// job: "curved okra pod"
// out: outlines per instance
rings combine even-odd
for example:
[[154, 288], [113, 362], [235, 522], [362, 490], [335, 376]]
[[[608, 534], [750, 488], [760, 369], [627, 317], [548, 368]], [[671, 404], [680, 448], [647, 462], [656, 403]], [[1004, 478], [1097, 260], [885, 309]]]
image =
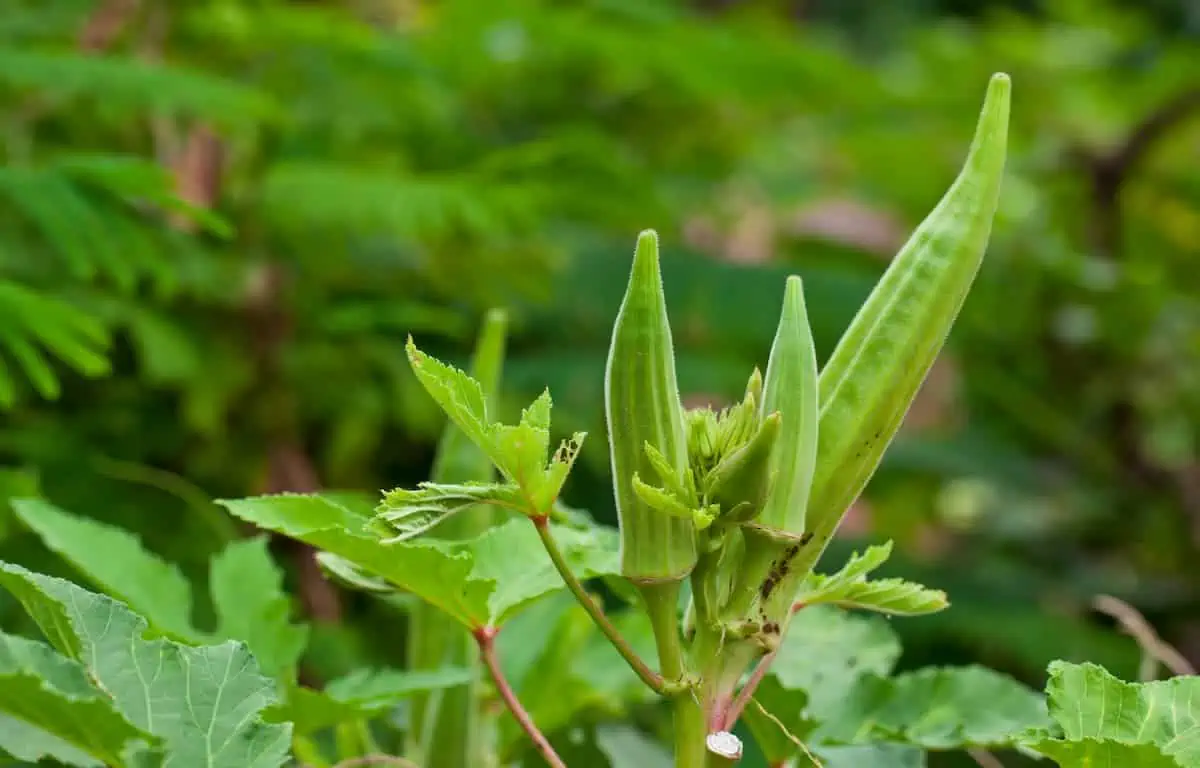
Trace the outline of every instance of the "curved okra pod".
[[663, 462], [682, 479], [687, 469], [687, 441], [677, 383], [672, 339], [661, 278], [656, 233], [649, 229], [639, 235], [628, 288], [615, 322], [605, 376], [605, 402], [616, 505], [619, 519], [622, 575], [639, 583], [680, 581], [690, 573], [697, 560], [696, 530], [692, 520], [667, 514], [648, 505], [634, 489], [634, 476], [651, 479], [658, 474], [645, 448], [651, 446]]
[[801, 579], [815, 564], [846, 511], [872, 476], [919, 388], [944, 343], [978, 271], [987, 246], [1005, 164], [1011, 83], [1007, 75], [995, 74], [990, 81], [976, 132], [962, 171], [932, 213], [920, 225], [891, 264], [839, 342], [820, 375], [820, 411], [818, 449], [806, 524], [810, 538], [790, 564], [791, 579]]

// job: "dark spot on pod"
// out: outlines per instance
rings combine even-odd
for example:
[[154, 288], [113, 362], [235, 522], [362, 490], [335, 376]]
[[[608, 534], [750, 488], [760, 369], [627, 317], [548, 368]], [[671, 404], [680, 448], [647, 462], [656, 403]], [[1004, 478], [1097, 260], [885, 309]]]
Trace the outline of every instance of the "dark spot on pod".
[[814, 535], [812, 531], [807, 531], [801, 535], [800, 540], [800, 544], [797, 546], [805, 546], [813, 539]]
[[772, 622], [767, 622], [763, 627], [763, 632], [770, 635], [778, 635], [780, 632], [780, 628], [779, 624]]

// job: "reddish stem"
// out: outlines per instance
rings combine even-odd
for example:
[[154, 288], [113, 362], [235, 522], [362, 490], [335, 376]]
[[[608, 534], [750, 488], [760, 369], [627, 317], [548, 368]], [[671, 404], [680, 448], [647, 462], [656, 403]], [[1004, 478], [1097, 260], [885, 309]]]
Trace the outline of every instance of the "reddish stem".
[[501, 697], [522, 729], [533, 742], [547, 763], [553, 768], [567, 768], [552, 746], [533, 721], [531, 717], [521, 704], [515, 693], [505, 677], [496, 657], [494, 647], [494, 639], [499, 631], [494, 627], [481, 627], [472, 633], [479, 647], [481, 660], [487, 669]]
[[732, 703], [725, 712], [721, 730], [731, 731], [749, 702], [758, 686], [764, 678], [776, 656], [778, 651], [776, 650], [768, 653], [759, 660], [746, 684], [741, 689]]

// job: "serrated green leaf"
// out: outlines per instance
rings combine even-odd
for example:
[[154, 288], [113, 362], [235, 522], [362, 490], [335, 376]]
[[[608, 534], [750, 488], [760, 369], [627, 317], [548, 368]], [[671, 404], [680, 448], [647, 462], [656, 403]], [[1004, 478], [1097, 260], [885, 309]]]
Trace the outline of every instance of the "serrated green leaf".
[[508, 482], [520, 488], [525, 502], [521, 511], [528, 515], [546, 515], [555, 501], [578, 454], [586, 433], [576, 433], [557, 450], [552, 458], [549, 454], [551, 399], [548, 391], [544, 391], [523, 413], [519, 424], [509, 425], [491, 421], [483, 391], [479, 383], [464, 371], [445, 364], [420, 351], [410, 337], [406, 347], [411, 367], [423, 387], [459, 429], [484, 452]]
[[1023, 743], [1029, 748], [1053, 758], [1067, 768], [1104, 764], [1106, 760], [1120, 760], [1112, 765], [1193, 766], [1200, 764], [1200, 676], [1184, 676], [1147, 683], [1126, 683], [1096, 665], [1052, 662], [1047, 689], [1050, 715], [1061, 730], [1061, 737], [1045, 731], [1027, 736]]
[[891, 554], [892, 541], [885, 544], [870, 547], [861, 554], [855, 552], [841, 570], [831, 575], [813, 573], [806, 580], [796, 601], [807, 606], [822, 603], [834, 603], [842, 607], [869, 610], [886, 614], [912, 616], [933, 613], [949, 606], [945, 593], [900, 579], [867, 580], [868, 574], [882, 565]]
[[195, 765], [223, 768], [277, 768], [287, 759], [292, 727], [264, 723], [260, 713], [275, 701], [275, 683], [262, 675], [245, 645], [233, 642], [191, 648], [163, 638], [146, 639], [147, 622], [113, 599], [87, 591], [65, 580], [33, 573], [15, 565], [0, 563], [0, 585], [15, 596], [58, 651], [83, 665], [91, 679], [110, 696], [116, 709], [133, 725], [162, 739], [167, 768], [183, 768]]
[[[424, 541], [387, 543], [362, 525], [362, 519], [325, 497], [286, 494], [218, 502], [239, 518], [331, 552], [417, 596], [471, 628], [502, 624], [525, 604], [564, 587], [532, 525], [523, 519], [514, 519], [469, 541]], [[615, 573], [615, 537], [606, 529], [578, 530], [553, 526], [553, 532], [567, 560], [581, 578]]]
[[430, 603], [468, 627], [480, 627], [486, 623], [488, 598], [495, 587], [491, 582], [471, 579], [472, 560], [467, 552], [446, 552], [434, 542], [384, 544], [378, 536], [365, 528], [364, 519], [329, 498], [316, 495], [281, 494], [234, 500], [217, 501], [236, 517], [265, 529], [294, 538], [344, 558], [358, 567]]
[[898, 742], [931, 750], [945, 750], [972, 747], [1005, 747], [1011, 745], [1016, 735], [1026, 730], [1050, 725], [1043, 697], [1003, 674], [978, 666], [958, 668], [927, 668], [889, 678], [869, 675], [845, 694], [832, 711], [822, 714], [822, 723], [813, 736], [820, 743]]
[[190, 584], [174, 565], [165, 562], [144, 548], [136, 536], [122, 529], [69, 513], [43, 500], [29, 498], [13, 500], [12, 505], [16, 516], [43, 540], [46, 546], [74, 566], [92, 583], [106, 593], [116, 597], [149, 621], [154, 628], [169, 636], [186, 641], [202, 640], [204, 635], [193, 627], [190, 618], [192, 597]]
[[[17, 720], [0, 731], [0, 748], [24, 760], [37, 760], [39, 752], [50, 750], [57, 755], [74, 755], [73, 764], [80, 764], [77, 750], [108, 765], [118, 765], [130, 741], [156, 742], [155, 738], [130, 722], [114, 707], [113, 702], [92, 684], [83, 666], [57, 653], [45, 643], [0, 634], [0, 712]], [[19, 733], [37, 741], [25, 742], [14, 740]]]
[[298, 735], [304, 735], [344, 722], [374, 717], [417, 693], [428, 692], [467, 684], [475, 674], [471, 669], [447, 667], [429, 671], [362, 670], [330, 682], [323, 691], [297, 687], [290, 691], [286, 704], [274, 705], [263, 713], [268, 722], [292, 722]]
[[387, 492], [379, 506], [372, 526], [385, 536], [385, 542], [398, 542], [416, 538], [458, 512], [480, 503], [494, 504], [524, 514], [529, 506], [519, 487], [514, 484], [479, 482], [468, 482], [453, 484], [423, 482], [414, 490], [398, 489]]
[[309, 627], [290, 623], [291, 600], [284, 590], [282, 573], [273, 560], [267, 548], [267, 537], [260, 536], [231, 543], [224, 551], [211, 561], [210, 584], [218, 621], [217, 634], [222, 638], [239, 640], [246, 643], [265, 674], [290, 681], [295, 679], [296, 667], [307, 643]]

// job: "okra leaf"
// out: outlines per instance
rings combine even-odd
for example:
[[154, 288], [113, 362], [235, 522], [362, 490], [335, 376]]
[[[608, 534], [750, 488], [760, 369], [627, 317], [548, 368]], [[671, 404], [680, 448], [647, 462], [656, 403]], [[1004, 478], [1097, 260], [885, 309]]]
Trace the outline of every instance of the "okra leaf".
[[275, 682], [261, 674], [257, 664], [244, 645], [233, 641], [191, 648], [161, 637], [147, 638], [148, 622], [114, 599], [89, 592], [71, 582], [31, 572], [12, 564], [0, 563], [0, 585], [18, 599], [57, 651], [83, 666], [89, 679], [109, 697], [114, 708], [135, 727], [161, 739], [167, 766], [205, 765], [214, 768], [274, 768], [286, 761], [291, 738], [291, 725], [265, 723], [261, 712], [275, 702]]
[[372, 527], [381, 532], [387, 542], [399, 542], [414, 538], [429, 530], [455, 513], [479, 503], [488, 503], [523, 513], [528, 509], [529, 503], [522, 495], [521, 487], [511, 483], [468, 482], [455, 484], [423, 482], [415, 489], [396, 489], [386, 493], [376, 512]]
[[640, 730], [628, 725], [606, 725], [598, 728], [596, 734], [597, 746], [608, 758], [612, 767], [635, 766], [642, 768], [669, 768], [673, 763], [671, 755], [658, 741]]
[[44, 542], [46, 546], [76, 568], [91, 584], [120, 600], [148, 620], [152, 627], [173, 638], [186, 641], [203, 641], [204, 635], [192, 626], [190, 615], [192, 602], [191, 586], [175, 565], [166, 562], [144, 548], [136, 536], [122, 529], [70, 513], [40, 499], [14, 499], [12, 506], [17, 517]]
[[[873, 768], [927, 768], [926, 752], [921, 749], [902, 745], [888, 744], [873, 744], [860, 746], [836, 746], [819, 748], [813, 752], [820, 759], [822, 768], [862, 768], [866, 766]], [[805, 768], [816, 765], [802, 756], [796, 762], [796, 768]]]
[[945, 593], [897, 578], [868, 581], [868, 574], [883, 564], [891, 554], [892, 541], [882, 545], [869, 547], [863, 554], [854, 553], [841, 570], [831, 575], [813, 573], [807, 578], [796, 600], [803, 604], [833, 603], [845, 608], [856, 608], [888, 614], [912, 616], [933, 613], [949, 606]]
[[76, 766], [83, 768], [104, 768], [104, 764], [99, 760], [62, 739], [23, 720], [0, 714], [0, 764], [6, 757], [24, 763], [36, 764], [40, 761], [47, 760], [57, 764]]
[[396, 706], [399, 702], [416, 694], [463, 685], [471, 681], [475, 673], [468, 668], [447, 667], [429, 671], [362, 670], [332, 681], [321, 691], [294, 686], [289, 693], [286, 704], [274, 705], [263, 714], [269, 722], [292, 722], [297, 735], [304, 735], [345, 722], [375, 717]]
[[523, 502], [519, 509], [530, 516], [548, 514], [576, 458], [586, 434], [577, 432], [551, 456], [549, 451], [552, 402], [549, 392], [545, 391], [524, 411], [518, 425], [507, 425], [491, 420], [481, 385], [466, 372], [443, 363], [420, 351], [410, 338], [406, 347], [410, 364], [420, 383], [458, 428], [483, 451], [508, 482], [521, 489]]
[[318, 565], [328, 578], [347, 588], [375, 594], [388, 594], [396, 591], [396, 587], [390, 584], [384, 579], [368, 572], [345, 558], [330, 552], [321, 551], [316, 554], [316, 560]]
[[[367, 573], [414, 594], [470, 628], [501, 624], [526, 604], [565, 587], [543, 547], [532, 524], [516, 518], [469, 541], [422, 540], [409, 542], [387, 542], [370, 528], [367, 520], [328, 499], [315, 495], [284, 494], [218, 502], [236, 516], [261, 527], [300, 540], [341, 557]], [[552, 526], [552, 531], [568, 563], [581, 578], [617, 573], [615, 533], [603, 528], [583, 530]]]
[[814, 739], [822, 743], [896, 742], [933, 750], [947, 750], [971, 747], [1008, 747], [1025, 730], [1049, 725], [1044, 698], [1011, 678], [978, 665], [955, 668], [926, 668], [893, 677], [869, 676], [862, 679], [828, 712], [822, 713], [821, 724], [814, 733]]
[[0, 634], [0, 712], [7, 716], [0, 724], [0, 750], [25, 761], [36, 761], [45, 755], [76, 765], [123, 764], [122, 755], [132, 742], [154, 743], [158, 740], [126, 719], [105, 694], [91, 683], [83, 666], [57, 653], [46, 643]]
[[222, 638], [240, 640], [246, 643], [265, 674], [277, 678], [293, 680], [298, 662], [307, 644], [308, 625], [290, 623], [291, 600], [284, 590], [282, 573], [269, 553], [265, 535], [230, 543], [223, 552], [211, 561], [210, 586], [218, 620], [217, 635]]
[[1091, 765], [1156, 766], [1178, 768], [1200, 764], [1200, 676], [1184, 676], [1147, 683], [1126, 683], [1093, 664], [1078, 665], [1057, 661], [1050, 665], [1050, 677], [1046, 687], [1050, 715], [1057, 727], [1053, 733], [1047, 729], [1028, 734], [1023, 741], [1026, 747], [1051, 758], [1067, 768]]

